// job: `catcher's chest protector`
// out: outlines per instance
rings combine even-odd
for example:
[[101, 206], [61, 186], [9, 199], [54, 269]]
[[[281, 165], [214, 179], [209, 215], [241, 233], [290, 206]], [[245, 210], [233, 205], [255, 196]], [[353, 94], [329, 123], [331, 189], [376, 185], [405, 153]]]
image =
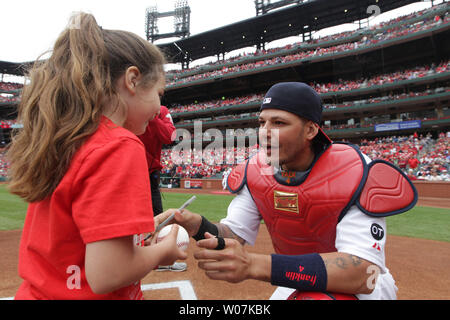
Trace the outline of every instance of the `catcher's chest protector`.
[[[273, 168], [264, 163], [261, 153], [234, 169], [227, 178], [227, 187], [232, 192], [237, 192], [246, 184], [263, 219], [271, 236], [275, 251], [280, 254], [298, 255], [314, 252], [331, 252], [336, 251], [335, 245], [336, 227], [351, 205], [357, 204], [365, 214], [384, 216], [402, 212], [410, 209], [417, 199], [414, 187], [404, 176], [393, 167], [388, 166], [386, 177], [392, 177], [394, 173], [402, 181], [407, 180], [406, 187], [412, 188], [413, 198], [409, 197], [404, 204], [395, 203], [396, 208], [389, 208], [390, 211], [373, 209], [384, 196], [383, 178], [377, 179], [376, 188], [363, 188], [368, 176], [369, 169], [357, 148], [344, 144], [332, 144], [317, 160], [306, 179], [298, 185], [288, 185], [293, 175], [289, 173], [280, 174], [285, 178], [285, 183], [281, 183], [273, 176]], [[360, 200], [360, 195], [364, 200], [362, 205]], [[376, 202], [369, 200], [376, 198]], [[396, 197], [400, 196], [397, 191]], [[405, 195], [401, 192], [400, 197]]]

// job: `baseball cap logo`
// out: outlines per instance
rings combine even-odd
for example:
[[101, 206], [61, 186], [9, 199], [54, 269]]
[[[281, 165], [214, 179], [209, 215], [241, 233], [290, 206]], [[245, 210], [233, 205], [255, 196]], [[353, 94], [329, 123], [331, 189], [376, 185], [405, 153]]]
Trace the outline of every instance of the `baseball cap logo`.
[[270, 98], [266, 98], [263, 100], [263, 104], [267, 104], [271, 103], [272, 98], [268, 97]]

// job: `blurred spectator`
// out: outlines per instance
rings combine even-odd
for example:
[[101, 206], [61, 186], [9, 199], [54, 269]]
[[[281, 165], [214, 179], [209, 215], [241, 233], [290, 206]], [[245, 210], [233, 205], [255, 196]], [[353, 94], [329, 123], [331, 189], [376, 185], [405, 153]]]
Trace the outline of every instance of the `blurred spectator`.
[[8, 175], [9, 165], [8, 161], [6, 159], [6, 149], [0, 146], [0, 182], [2, 181], [6, 181], [7, 175]]
[[175, 128], [170, 114], [168, 110], [165, 106], [161, 106], [159, 115], [154, 119], [148, 123], [146, 130], [143, 135], [138, 136], [145, 146], [150, 180], [153, 212], [155, 216], [163, 212], [161, 196], [159, 188], [160, 182], [160, 173], [162, 168], [161, 159], [161, 152], [164, 144], [171, 144], [175, 137]]

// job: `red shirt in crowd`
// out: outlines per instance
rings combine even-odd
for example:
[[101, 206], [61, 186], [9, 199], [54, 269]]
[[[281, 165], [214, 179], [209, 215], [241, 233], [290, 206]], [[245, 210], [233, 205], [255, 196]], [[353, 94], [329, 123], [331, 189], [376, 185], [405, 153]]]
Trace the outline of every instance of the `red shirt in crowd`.
[[0, 121], [0, 128], [5, 129], [10, 128], [10, 125], [6, 122]]
[[90, 137], [75, 155], [68, 170], [53, 193], [44, 200], [29, 204], [19, 250], [19, 274], [24, 280], [14, 298], [19, 299], [55, 299], [59, 300], [70, 299], [143, 299], [139, 282], [108, 294], [100, 295], [93, 293], [86, 279], [85, 270], [86, 244], [103, 240], [150, 232], [154, 230], [153, 212], [151, 207], [150, 186], [144, 147], [140, 140], [129, 131], [115, 125], [108, 118], [103, 118], [98, 130]]
[[161, 151], [163, 145], [172, 143], [175, 139], [175, 127], [171, 116], [168, 109], [164, 106], [161, 106], [160, 113], [154, 120], [150, 121], [144, 134], [140, 135], [139, 137], [144, 144], [146, 149], [146, 154], [149, 170], [151, 172], [162, 169], [161, 160]]
[[410, 158], [408, 161], [408, 163], [409, 167], [413, 169], [417, 168], [417, 167], [419, 164], [420, 163], [418, 159], [416, 158]]

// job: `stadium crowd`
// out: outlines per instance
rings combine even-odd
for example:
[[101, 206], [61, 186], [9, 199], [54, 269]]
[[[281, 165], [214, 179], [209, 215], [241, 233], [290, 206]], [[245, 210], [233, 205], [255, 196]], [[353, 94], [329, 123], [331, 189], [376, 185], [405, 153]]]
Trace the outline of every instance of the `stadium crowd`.
[[450, 170], [450, 132], [441, 133], [437, 139], [432, 139], [430, 133], [424, 136], [415, 134], [410, 136], [394, 136], [371, 140], [365, 140], [361, 141], [360, 148], [362, 152], [366, 154], [372, 159], [381, 159], [393, 163], [403, 170], [412, 180], [450, 181], [449, 168]]
[[[361, 140], [359, 145], [362, 152], [369, 156], [372, 160], [381, 159], [395, 164], [400, 168], [413, 180], [444, 181], [450, 181], [450, 132], [440, 134], [435, 140], [430, 134], [420, 135], [415, 134], [408, 136], [395, 136]], [[202, 151], [193, 150], [181, 151], [174, 157], [174, 148], [163, 150], [162, 155], [163, 168], [161, 172], [162, 176], [174, 178], [220, 178], [227, 169], [243, 161], [257, 151], [257, 145], [256, 146], [217, 150], [206, 148]], [[9, 165], [6, 159], [6, 148], [0, 148], [0, 180], [6, 180]]]
[[18, 90], [22, 88], [23, 86], [22, 84], [9, 82], [0, 82], [0, 91], [4, 91], [6, 92]]
[[[357, 49], [391, 39], [426, 30], [441, 24], [448, 24], [450, 20], [447, 9], [444, 15], [427, 14], [449, 5], [444, 2], [442, 5], [393, 19], [370, 28], [371, 32], [349, 31], [312, 40], [307, 43], [293, 43], [282, 47], [242, 54], [234, 57], [185, 70], [168, 71], [168, 85], [174, 85], [267, 66]], [[433, 139], [430, 134], [424, 136], [420, 135], [386, 137], [372, 140], [362, 140], [360, 144], [361, 150], [373, 159], [384, 159], [397, 165], [413, 179], [450, 181], [448, 171], [450, 167], [450, 133], [441, 133], [437, 139]], [[171, 149], [163, 150], [162, 157], [163, 168], [162, 175], [178, 178], [220, 178], [223, 172], [253, 154], [258, 149], [254, 146], [245, 148], [224, 149], [219, 153], [215, 150], [193, 151], [191, 155], [181, 153], [185, 161], [178, 163], [173, 158]], [[340, 80], [334, 83], [310, 83], [321, 94], [333, 92], [343, 92], [392, 83], [403, 80], [415, 79], [450, 71], [450, 61], [445, 61], [438, 65], [421, 66], [400, 71], [357, 80]], [[180, 113], [251, 103], [260, 103], [265, 93], [255, 93], [251, 95], [190, 104], [169, 106], [172, 115]], [[441, 92], [449, 91], [448, 86], [422, 92], [406, 92], [358, 101], [350, 101], [337, 104], [326, 104], [325, 108], [331, 109], [365, 103], [375, 103], [388, 100], [401, 99]], [[0, 102], [18, 102], [16, 91], [22, 88], [23, 84], [0, 82]], [[0, 144], [0, 180], [7, 178], [8, 163], [5, 156], [6, 151]], [[0, 130], [10, 128], [18, 122], [14, 120], [0, 120]], [[338, 124], [325, 126], [325, 129], [349, 128], [360, 124]], [[248, 62], [250, 57], [260, 57], [259, 61]], [[215, 163], [207, 164], [212, 159], [216, 159]], [[334, 45], [329, 42], [341, 40]], [[225, 119], [237, 116], [226, 116], [221, 118]], [[413, 20], [425, 16], [419, 21]], [[282, 51], [289, 52], [283, 55]]]
[[[450, 61], [442, 61], [439, 65], [430, 65], [420, 66], [387, 74], [375, 75], [370, 78], [362, 78], [358, 80], [341, 80], [331, 83], [309, 83], [315, 90], [321, 94], [325, 94], [331, 92], [346, 92], [359, 89], [367, 88], [378, 85], [384, 85], [393, 83], [404, 80], [411, 80], [448, 72], [450, 72]], [[252, 103], [260, 103], [265, 93], [255, 93], [250, 95], [237, 97], [223, 97], [222, 99], [184, 105], [176, 104], [168, 106], [172, 114], [197, 111], [202, 110], [220, 108], [226, 106], [238, 105]], [[374, 103], [387, 100], [406, 98], [414, 96], [424, 95], [432, 93], [431, 91], [422, 93], [405, 93], [401, 95], [392, 95], [385, 97], [375, 98], [371, 101], [367, 100], [363, 101], [355, 101], [345, 102], [341, 104], [325, 104], [324, 107], [327, 108], [347, 107], [362, 103]], [[440, 91], [448, 91], [448, 88], [440, 88]], [[16, 96], [9, 101], [18, 101]], [[0, 102], [3, 101], [0, 95]]]
[[[430, 65], [420, 66], [387, 74], [376, 75], [370, 78], [362, 78], [358, 80], [341, 80], [331, 83], [309, 83], [315, 90], [321, 94], [332, 92], [346, 92], [359, 89], [367, 88], [378, 85], [385, 85], [404, 80], [409, 80], [450, 72], [450, 61], [445, 61], [437, 65]], [[226, 106], [245, 104], [255, 102], [261, 103], [264, 93], [255, 93], [250, 95], [231, 98], [221, 98], [223, 99], [184, 105], [177, 104], [169, 106], [172, 115], [179, 113], [219, 108]], [[335, 108], [341, 106], [345, 107], [360, 103], [366, 103], [371, 101], [355, 101], [344, 103], [340, 105], [333, 104], [329, 105], [325, 104], [324, 108]], [[410, 96], [422, 95], [419, 93], [406, 93], [401, 95], [391, 95], [390, 100], [395, 99], [406, 98]], [[431, 91], [423, 93], [423, 95], [432, 93]], [[441, 90], [445, 91], [449, 88], [442, 88]], [[373, 98], [374, 102], [379, 101]], [[387, 98], [379, 98], [385, 100]]]
[[17, 95], [6, 95], [0, 94], [0, 103], [7, 103], [18, 102], [20, 101], [20, 97]]
[[18, 83], [6, 82], [0, 82], [0, 103], [8, 103], [21, 101], [19, 96], [18, 93], [23, 87], [23, 85]]
[[6, 181], [7, 176], [9, 167], [8, 161], [6, 159], [6, 149], [1, 147], [0, 148], [0, 182], [5, 181]]
[[12, 128], [13, 125], [17, 123], [17, 120], [1, 120], [0, 118], [0, 129], [7, 129]]
[[[369, 156], [372, 160], [379, 159], [393, 163], [403, 170], [412, 180], [450, 181], [449, 171], [450, 167], [450, 132], [441, 133], [437, 139], [433, 139], [431, 134], [421, 135], [415, 134], [408, 136], [395, 136], [361, 140], [359, 146], [362, 152]], [[223, 172], [257, 152], [257, 145], [249, 147], [217, 150], [205, 149], [202, 154], [194, 150], [188, 150], [186, 154], [176, 155], [182, 159], [182, 163], [172, 157], [173, 148], [163, 150], [162, 157], [162, 176], [174, 178], [220, 178]], [[199, 158], [203, 155], [203, 161]]]
[[[221, 65], [227, 65], [231, 63], [237, 63], [241, 60], [258, 57], [263, 57], [266, 55], [278, 54], [287, 50], [305, 50], [313, 45], [319, 45], [324, 47], [331, 43], [344, 40], [347, 38], [362, 38], [360, 31], [362, 30], [359, 29], [355, 31], [347, 31], [322, 37], [312, 39], [307, 42], [298, 42], [280, 47], [263, 50], [259, 49], [253, 52], [248, 52], [240, 53], [227, 59], [215, 61], [188, 69], [180, 70], [170, 70], [167, 75], [169, 80], [170, 79], [186, 77], [196, 73], [203, 72]], [[378, 30], [383, 30], [391, 26], [394, 27], [397, 25], [408, 24], [415, 24], [415, 21], [424, 17], [427, 21], [434, 20], [434, 23], [439, 24], [444, 20], [448, 11], [448, 4], [443, 3], [427, 9], [402, 16], [371, 26], [369, 30], [373, 31]]]
[[[339, 104], [325, 104], [324, 109], [332, 109], [358, 106], [359, 105], [382, 103], [384, 102], [419, 97], [425, 97], [433, 94], [445, 92], [450, 92], [450, 87], [439, 87], [435, 89], [431, 89], [421, 92], [413, 92], [398, 94], [391, 93], [385, 96], [361, 100], [344, 102]], [[198, 117], [194, 119], [184, 119], [177, 122], [177, 125], [182, 125], [192, 123], [195, 121], [204, 121], [227, 120], [253, 117], [258, 116], [256, 112], [238, 114], [217, 116], [211, 115], [207, 117]], [[186, 112], [197, 111], [209, 108], [217, 108], [222, 105], [219, 103], [205, 103], [198, 105], [191, 105], [180, 108]], [[411, 120], [425, 120], [438, 119], [434, 111], [431, 114], [425, 117], [420, 117], [414, 116], [414, 113], [409, 113], [407, 117], [403, 115], [402, 117], [402, 121]], [[250, 99], [238, 99], [235, 101], [232, 99], [227, 99], [226, 105], [233, 105], [229, 103], [243, 104], [253, 102], [260, 103], [261, 95], [256, 100], [253, 95]], [[358, 123], [354, 126], [341, 124], [337, 125], [331, 125], [331, 123], [324, 123], [324, 129], [339, 129], [357, 127]], [[383, 123], [386, 121], [378, 118], [368, 118], [364, 123], [368, 126], [373, 126], [374, 124]], [[194, 106], [200, 106], [197, 108]]]
[[333, 54], [350, 50], [354, 50], [362, 47], [376, 44], [380, 42], [422, 31], [427, 30], [441, 24], [449, 23], [450, 18], [447, 14], [443, 17], [437, 16], [425, 18], [419, 22], [406, 23], [394, 26], [391, 28], [386, 28], [379, 32], [374, 32], [370, 35], [366, 35], [358, 41], [346, 43], [328, 47], [318, 47], [312, 50], [300, 51], [293, 54], [282, 55], [273, 57], [267, 59], [249, 63], [244, 62], [233, 65], [226, 65], [236, 59], [234, 58], [217, 63], [219, 66], [224, 63], [223, 67], [212, 71], [202, 72], [205, 68], [204, 65], [195, 69], [201, 72], [193, 75], [191, 70], [180, 72], [169, 73], [168, 80], [169, 78], [168, 86], [175, 85], [205, 79], [226, 75], [231, 73], [240, 72], [257, 68], [263, 67], [314, 57], [322, 56], [328, 54]]

